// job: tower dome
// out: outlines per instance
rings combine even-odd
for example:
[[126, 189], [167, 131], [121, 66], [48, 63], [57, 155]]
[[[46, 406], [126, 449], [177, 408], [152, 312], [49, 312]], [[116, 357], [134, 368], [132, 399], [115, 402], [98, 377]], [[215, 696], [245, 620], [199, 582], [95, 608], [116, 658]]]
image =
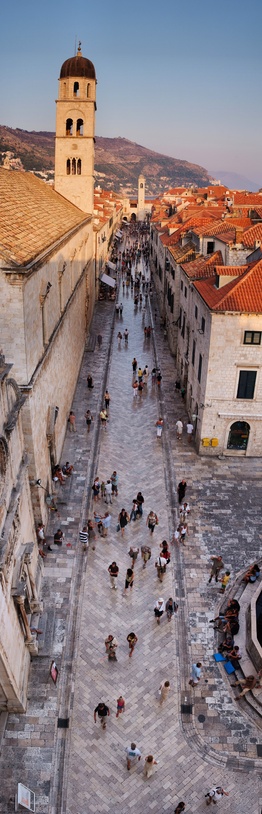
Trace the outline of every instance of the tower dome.
[[61, 68], [60, 75], [60, 79], [72, 77], [84, 77], [90, 79], [96, 79], [95, 69], [93, 63], [82, 55], [81, 48], [81, 43], [79, 43], [77, 55], [66, 60], [63, 64]]

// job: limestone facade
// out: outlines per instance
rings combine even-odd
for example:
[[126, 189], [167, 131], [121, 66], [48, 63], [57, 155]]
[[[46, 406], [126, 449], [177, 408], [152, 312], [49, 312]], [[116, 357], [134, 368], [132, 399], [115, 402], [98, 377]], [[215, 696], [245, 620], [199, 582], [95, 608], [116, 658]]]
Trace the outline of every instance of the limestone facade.
[[35, 634], [30, 630], [30, 621], [32, 614], [40, 611], [39, 591], [41, 572], [41, 566], [36, 539], [31, 501], [21, 416], [25, 399], [10, 372], [12, 366], [5, 363], [3, 354], [0, 358], [0, 538], [0, 614], [1, 625], [0, 648], [0, 711], [16, 711], [23, 712], [26, 708], [27, 685], [30, 663], [30, 655], [37, 655], [38, 647]]

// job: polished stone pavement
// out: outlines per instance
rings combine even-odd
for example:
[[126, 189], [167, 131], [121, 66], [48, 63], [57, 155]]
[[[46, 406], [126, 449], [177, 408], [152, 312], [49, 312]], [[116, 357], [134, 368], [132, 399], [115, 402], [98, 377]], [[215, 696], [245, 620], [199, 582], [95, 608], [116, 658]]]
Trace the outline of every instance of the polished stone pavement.
[[[45, 633], [40, 658], [33, 662], [28, 710], [25, 716], [9, 716], [0, 762], [3, 781], [0, 796], [1, 811], [13, 810], [8, 801], [11, 786], [19, 779], [37, 792], [37, 811], [96, 812], [158, 811], [171, 813], [179, 800], [184, 799], [189, 814], [206, 810], [204, 794], [213, 785], [222, 784], [231, 794], [219, 804], [225, 811], [258, 814], [262, 769], [256, 746], [262, 742], [261, 730], [249, 714], [245, 700], [237, 707], [228, 679], [212, 658], [215, 647], [213, 629], [208, 624], [222, 600], [215, 585], [207, 586], [209, 555], [220, 551], [234, 578], [245, 564], [258, 556], [261, 533], [261, 472], [258, 460], [201, 460], [183, 437], [181, 445], [176, 441], [174, 426], [179, 415], [185, 420], [184, 405], [174, 387], [174, 364], [162, 334], [154, 297], [144, 317], [145, 325], [151, 321], [154, 329], [151, 341], [144, 339], [142, 310], [135, 312], [132, 297], [119, 292], [124, 305], [123, 320], [116, 319], [112, 304], [98, 302], [73, 404], [77, 419], [77, 433], [66, 436], [63, 459], [74, 461], [75, 472], [60, 496], [59, 521], [67, 536], [62, 551], [49, 554], [45, 570], [44, 595], [46, 608]], [[102, 479], [109, 477], [115, 468], [119, 475], [119, 494], [112, 504], [112, 525], [107, 540], [98, 537], [95, 550], [84, 556], [77, 542], [79, 522], [93, 509], [89, 488], [95, 473]], [[185, 475], [188, 485], [187, 495], [191, 508], [187, 546], [172, 548], [171, 562], [161, 586], [153, 563], [162, 539], [171, 539], [176, 519], [175, 483]], [[163, 374], [161, 390], [149, 382], [146, 392], [134, 404], [132, 388], [132, 357], [151, 369], [155, 364], [155, 352]], [[153, 555], [145, 571], [138, 558], [132, 595], [122, 597], [130, 543], [140, 546], [144, 541], [152, 544]], [[116, 531], [117, 517], [122, 506], [130, 511], [133, 498], [140, 488], [145, 498], [143, 518], [128, 526], [123, 539]], [[155, 599], [175, 595], [179, 605], [177, 617], [169, 624], [164, 617], [157, 627], [153, 612]], [[107, 431], [100, 431], [98, 413], [106, 383], [112, 396]], [[142, 761], [127, 773], [124, 749], [134, 739], [142, 752]], [[107, 703], [111, 712], [105, 733], [93, 719], [93, 709], [101, 699]], [[118, 639], [117, 663], [108, 663], [103, 641], [111, 631]], [[203, 664], [203, 676], [196, 690], [189, 689], [190, 664], [199, 658]], [[144, 758], [150, 751], [159, 762], [153, 777], [146, 781], [142, 772]], [[107, 567], [114, 558], [120, 570], [118, 591], [111, 591]], [[51, 656], [56, 658], [60, 670], [58, 686], [53, 688], [47, 675]], [[160, 706], [157, 690], [162, 679], [170, 679], [171, 689], [168, 700]], [[152, 507], [160, 518], [152, 539], [146, 526], [146, 515]], [[139, 638], [133, 657], [129, 660], [126, 636], [132, 628]], [[126, 700], [126, 712], [116, 720], [116, 699], [121, 692]], [[89, 403], [94, 417], [91, 433], [87, 437], [84, 414]], [[129, 327], [129, 345], [118, 347], [117, 332]], [[155, 422], [160, 412], [164, 418], [164, 430], [161, 442], [156, 437]], [[181, 701], [193, 703], [193, 715], [181, 715]], [[96, 385], [91, 394], [86, 390], [86, 374], [92, 372]], [[99, 331], [104, 335], [101, 351], [92, 340]], [[69, 727], [57, 727], [57, 717]], [[100, 500], [99, 509], [107, 509]]]

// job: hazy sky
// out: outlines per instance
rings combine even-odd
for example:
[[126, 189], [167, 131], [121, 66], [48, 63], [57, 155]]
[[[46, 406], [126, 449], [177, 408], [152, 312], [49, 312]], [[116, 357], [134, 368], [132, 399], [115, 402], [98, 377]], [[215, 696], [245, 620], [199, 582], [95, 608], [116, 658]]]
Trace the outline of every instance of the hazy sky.
[[14, 0], [9, 4], [2, 4], [0, 33], [1, 63], [1, 124], [37, 131], [55, 129], [55, 102], [61, 63], [75, 53], [75, 44], [81, 39], [83, 54], [94, 63], [98, 82], [96, 131], [97, 135], [108, 137], [122, 136], [159, 152], [202, 165], [210, 171], [223, 170], [238, 172], [262, 186], [262, 99], [261, 86], [262, 64], [261, 36], [262, 24], [262, 0], [167, 0], [163, 2], [155, 0], [56, 0]]

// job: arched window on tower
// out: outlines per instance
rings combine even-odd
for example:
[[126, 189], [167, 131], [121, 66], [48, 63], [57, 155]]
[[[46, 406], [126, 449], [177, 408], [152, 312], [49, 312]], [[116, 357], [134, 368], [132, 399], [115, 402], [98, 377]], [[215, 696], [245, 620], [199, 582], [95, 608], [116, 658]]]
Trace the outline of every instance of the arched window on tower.
[[143, 184], [141, 181], [140, 186], [140, 188], [143, 188]]
[[90, 95], [90, 83], [87, 83], [87, 90], [86, 95], [88, 99]]
[[76, 98], [79, 94], [79, 82], [75, 81], [74, 84], [74, 95]]
[[80, 175], [81, 175], [81, 159], [78, 159], [77, 162], [77, 174]]
[[76, 134], [78, 136], [83, 136], [83, 128], [84, 122], [83, 124], [83, 119], [77, 119], [77, 123]]
[[71, 163], [69, 158], [68, 157], [66, 164], [66, 171], [67, 175], [70, 175], [71, 171]]
[[76, 160], [74, 157], [72, 160], [72, 175], [75, 175], [76, 173]]
[[66, 135], [68, 136], [72, 136], [73, 134], [73, 120], [70, 118], [69, 117], [66, 121]]

